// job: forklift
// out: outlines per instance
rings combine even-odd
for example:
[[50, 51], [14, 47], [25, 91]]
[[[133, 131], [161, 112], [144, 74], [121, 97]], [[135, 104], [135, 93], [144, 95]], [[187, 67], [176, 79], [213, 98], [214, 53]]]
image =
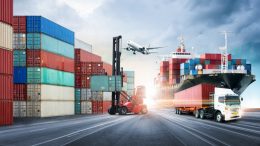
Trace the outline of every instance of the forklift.
[[[116, 91], [118, 90], [112, 92], [112, 97], [111, 106], [108, 110], [108, 112], [110, 115], [114, 115], [117, 113], [120, 115], [125, 115], [128, 113], [141, 114], [145, 114], [148, 112], [147, 107], [143, 102], [143, 98], [145, 97], [145, 87], [143, 86], [138, 86], [138, 87], [134, 96], [130, 97], [127, 93], [119, 91]], [[113, 37], [113, 48], [112, 53], [113, 51], [112, 62], [112, 75], [115, 76], [121, 76], [121, 86], [123, 86], [123, 68], [120, 67], [120, 64], [121, 52], [120, 52], [122, 36], [116, 36], [118, 37]], [[120, 103], [120, 94], [123, 97], [127, 98], [127, 102], [123, 103]]]

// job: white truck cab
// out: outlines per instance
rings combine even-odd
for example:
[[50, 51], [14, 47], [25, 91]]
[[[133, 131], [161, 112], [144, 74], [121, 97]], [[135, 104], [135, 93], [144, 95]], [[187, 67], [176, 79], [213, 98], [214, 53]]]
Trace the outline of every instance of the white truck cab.
[[241, 107], [240, 96], [234, 93], [231, 89], [221, 88], [215, 88], [214, 97], [214, 101], [215, 117], [216, 121], [220, 122], [223, 121], [228, 121], [241, 118], [242, 114]]

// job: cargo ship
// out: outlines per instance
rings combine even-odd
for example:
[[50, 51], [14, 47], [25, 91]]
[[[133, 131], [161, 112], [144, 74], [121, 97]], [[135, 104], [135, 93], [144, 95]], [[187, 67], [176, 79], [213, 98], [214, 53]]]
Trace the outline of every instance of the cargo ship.
[[[232, 55], [227, 53], [227, 41], [226, 41], [225, 47], [221, 47], [221, 54], [203, 54], [196, 58], [190, 52], [186, 52], [183, 39], [181, 39], [180, 44], [176, 51], [172, 53], [168, 60], [164, 59], [160, 65], [160, 72], [155, 80], [159, 94], [157, 94], [163, 98], [167, 98], [173, 99], [173, 103], [176, 113], [176, 114], [191, 113], [197, 118], [215, 118], [217, 122], [233, 120], [241, 118], [242, 114], [241, 102], [244, 99], [240, 96], [247, 87], [256, 80], [254, 75], [251, 72], [251, 65], [244, 59], [232, 59]], [[227, 40], [227, 33], [225, 34], [225, 40]]]
[[[160, 66], [160, 72], [155, 80], [155, 84], [161, 91], [166, 92], [170, 92], [165, 96], [173, 97], [175, 92], [178, 92], [190, 88], [199, 84], [206, 83], [215, 85], [217, 87], [224, 88], [228, 88], [240, 96], [248, 86], [255, 81], [255, 76], [251, 72], [251, 64], [248, 64], [245, 59], [232, 59], [231, 54], [208, 54], [210, 53], [203, 54], [196, 58], [191, 54], [193, 53], [186, 52], [185, 46], [183, 38], [182, 38], [179, 46], [176, 51], [171, 53], [171, 56], [166, 59], [165, 58], [161, 61]], [[165, 94], [160, 95], [166, 95]]]

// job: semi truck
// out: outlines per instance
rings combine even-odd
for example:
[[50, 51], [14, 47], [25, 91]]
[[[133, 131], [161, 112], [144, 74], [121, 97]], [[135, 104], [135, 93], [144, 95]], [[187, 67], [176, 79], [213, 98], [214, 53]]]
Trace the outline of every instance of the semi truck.
[[234, 93], [231, 89], [223, 88], [216, 87], [216, 86], [212, 84], [208, 84], [204, 83], [205, 84], [200, 84], [181, 91], [174, 94], [174, 101], [175, 113], [180, 115], [186, 113], [191, 113], [197, 118], [205, 119], [206, 118], [213, 118], [218, 122], [228, 121], [237, 119], [241, 118], [242, 114], [241, 106], [241, 102], [244, 98], [240, 98], [240, 96]]

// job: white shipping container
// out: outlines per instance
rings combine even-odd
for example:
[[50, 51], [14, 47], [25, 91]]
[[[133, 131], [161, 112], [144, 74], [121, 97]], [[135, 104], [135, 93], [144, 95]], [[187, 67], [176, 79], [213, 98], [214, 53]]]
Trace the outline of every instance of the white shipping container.
[[0, 22], [0, 48], [10, 50], [12, 50], [12, 46], [13, 36], [12, 36], [13, 34], [13, 30], [12, 26], [9, 25], [2, 22]]
[[92, 102], [86, 101], [82, 101], [81, 104], [81, 114], [92, 114]]
[[74, 101], [75, 92], [73, 91], [75, 90], [74, 87], [58, 86], [53, 85], [35, 84], [28, 84], [27, 87], [28, 100], [38, 100], [45, 101], [45, 100], [49, 101], [53, 100], [54, 101]]
[[112, 99], [112, 92], [103, 92], [103, 101], [111, 101]]
[[26, 101], [13, 101], [13, 117], [26, 117], [26, 108], [27, 106]]
[[83, 88], [81, 90], [81, 100], [90, 100], [91, 98], [91, 89]]
[[92, 95], [91, 100], [100, 101], [104, 100], [103, 99], [103, 92], [93, 92], [91, 93]]
[[74, 113], [74, 101], [27, 101], [27, 117], [47, 117], [58, 116], [73, 115]]
[[40, 103], [42, 102], [38, 101], [27, 101], [27, 107], [26, 109], [27, 113], [27, 117], [41, 117], [41, 107]]

